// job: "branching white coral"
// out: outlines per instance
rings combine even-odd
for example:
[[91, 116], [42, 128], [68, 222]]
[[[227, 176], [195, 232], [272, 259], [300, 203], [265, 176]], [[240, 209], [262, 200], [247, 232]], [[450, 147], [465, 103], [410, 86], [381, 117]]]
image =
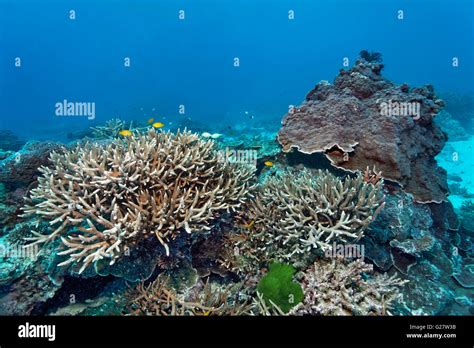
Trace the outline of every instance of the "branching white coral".
[[132, 122], [128, 125], [123, 121], [117, 118], [116, 119], [112, 119], [105, 122], [105, 125], [101, 126], [91, 127], [92, 132], [94, 139], [110, 139], [114, 138], [118, 136], [120, 131], [126, 129], [132, 129]]
[[59, 253], [70, 257], [60, 265], [82, 262], [81, 273], [90, 263], [109, 257], [111, 265], [123, 253], [125, 248], [132, 248], [135, 243], [149, 235], [156, 236], [169, 256], [168, 243], [182, 231], [189, 233], [209, 229], [208, 224], [221, 213], [233, 211], [242, 205], [251, 194], [253, 167], [221, 161], [212, 140], [203, 140], [197, 135], [185, 131], [174, 134], [151, 130], [145, 134], [134, 133], [130, 139], [114, 141], [108, 145], [89, 144], [79, 145], [74, 150], [51, 154], [52, 167], [41, 167], [42, 176], [38, 180], [38, 187], [31, 191], [30, 203], [23, 208], [26, 216], [33, 215], [49, 220], [53, 230], [45, 235], [34, 232], [34, 237], [29, 238], [34, 244], [47, 242], [60, 237], [65, 250]]
[[305, 272], [303, 279], [304, 300], [292, 310], [291, 314], [332, 315], [389, 315], [390, 306], [400, 297], [398, 289], [409, 281], [398, 278], [394, 275], [390, 277], [386, 274], [378, 275], [369, 278], [363, 273], [373, 273], [373, 266], [365, 263], [360, 259], [350, 262], [339, 259], [319, 260]]
[[307, 170], [297, 171], [285, 171], [267, 179], [258, 194], [255, 201], [251, 202], [248, 217], [254, 221], [255, 230], [249, 233], [249, 243], [253, 243], [255, 248], [265, 249], [270, 257], [276, 257], [289, 260], [296, 255], [306, 253], [314, 249], [325, 251], [330, 248], [332, 242], [351, 243], [358, 241], [363, 235], [364, 231], [383, 205], [384, 197], [381, 192], [383, 181], [378, 181], [373, 184], [364, 181], [364, 175], [358, 174], [355, 178], [347, 177], [342, 180], [326, 171], [318, 171], [314, 173]]
[[252, 315], [273, 316], [283, 316], [287, 315], [282, 309], [271, 300], [268, 300], [270, 304], [267, 304], [261, 293], [257, 291], [255, 296], [252, 302], [253, 310]]

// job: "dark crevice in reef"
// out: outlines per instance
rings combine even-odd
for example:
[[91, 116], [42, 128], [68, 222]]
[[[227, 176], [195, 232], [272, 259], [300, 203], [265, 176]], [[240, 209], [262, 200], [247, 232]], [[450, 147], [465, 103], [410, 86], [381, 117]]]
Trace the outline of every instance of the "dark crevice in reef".
[[102, 293], [106, 292], [109, 286], [125, 287], [124, 281], [113, 276], [86, 278], [77, 278], [70, 276], [65, 276], [63, 284], [53, 297], [42, 303], [37, 304], [31, 313], [31, 315], [47, 315], [53, 313], [60, 308], [70, 305], [72, 296], [74, 296], [75, 303], [84, 303], [86, 300], [95, 298]]
[[316, 169], [327, 170], [337, 176], [343, 177], [351, 173], [341, 169], [335, 167], [331, 165], [330, 161], [321, 153], [305, 154], [298, 151], [292, 151], [286, 155], [288, 165], [292, 167], [303, 166], [310, 169]]

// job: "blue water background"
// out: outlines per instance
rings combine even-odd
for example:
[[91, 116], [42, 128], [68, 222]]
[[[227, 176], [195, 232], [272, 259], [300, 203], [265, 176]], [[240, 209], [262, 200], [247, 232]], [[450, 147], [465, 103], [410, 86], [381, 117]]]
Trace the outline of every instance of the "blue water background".
[[[27, 139], [60, 139], [66, 132], [79, 130], [115, 117], [144, 120], [150, 117], [168, 122], [179, 117], [188, 117], [208, 125], [210, 132], [218, 125], [263, 122], [276, 129], [289, 104], [299, 104], [310, 89], [321, 80], [332, 81], [342, 66], [342, 57], [349, 57], [352, 64], [361, 48], [382, 52], [385, 65], [384, 75], [398, 83], [406, 82], [413, 86], [431, 83], [439, 91], [474, 92], [473, 0], [372, 0], [368, 1], [316, 0], [154, 0], [86, 0], [52, 1], [0, 0], [0, 129], [10, 129]], [[96, 119], [56, 117], [54, 104], [61, 100], [96, 102]], [[454, 69], [450, 63], [453, 57], [459, 57], [459, 67]], [[22, 58], [22, 68], [14, 67], [15, 56]], [[131, 57], [131, 68], [123, 67], [124, 57]], [[182, 104], [186, 106], [186, 115], [180, 115], [177, 108]], [[405, 20], [397, 20], [398, 9], [404, 10]], [[233, 57], [240, 57], [240, 68], [233, 67]], [[185, 9], [185, 21], [179, 20], [177, 12]], [[69, 10], [76, 10], [76, 20], [69, 20]], [[288, 20], [288, 10], [295, 10], [295, 20]]]

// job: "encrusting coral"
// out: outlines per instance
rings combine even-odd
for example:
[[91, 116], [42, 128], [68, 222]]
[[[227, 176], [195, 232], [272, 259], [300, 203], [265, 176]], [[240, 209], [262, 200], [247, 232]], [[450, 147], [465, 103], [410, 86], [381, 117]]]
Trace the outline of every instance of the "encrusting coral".
[[29, 238], [34, 244], [47, 242], [60, 238], [65, 249], [58, 254], [70, 257], [59, 265], [82, 263], [81, 272], [91, 263], [107, 257], [111, 265], [128, 250], [132, 253], [134, 244], [150, 235], [156, 237], [169, 255], [168, 243], [183, 231], [190, 233], [209, 229], [209, 223], [223, 212], [231, 212], [240, 207], [251, 194], [254, 167], [220, 160], [213, 140], [202, 140], [198, 135], [187, 131], [174, 133], [156, 131], [152, 129], [145, 134], [135, 133], [129, 138], [112, 142], [107, 145], [87, 143], [62, 153], [53, 152], [50, 157], [51, 166], [41, 168], [42, 176], [38, 178], [38, 187], [31, 190], [30, 202], [23, 208], [25, 216], [34, 216], [48, 220], [53, 229], [48, 235], [34, 232], [34, 237]]
[[317, 260], [305, 273], [303, 277], [304, 300], [292, 310], [289, 314], [305, 315], [390, 315], [390, 307], [399, 297], [399, 288], [409, 281], [395, 277], [395, 275], [389, 277], [386, 273], [368, 278], [363, 273], [372, 273], [373, 266], [365, 263], [360, 259], [350, 262], [338, 258], [330, 260]]
[[363, 235], [364, 231], [383, 207], [385, 198], [381, 191], [384, 182], [371, 172], [341, 179], [326, 171], [312, 172], [305, 169], [300, 171], [287, 170], [268, 177], [256, 194], [256, 199], [251, 201], [246, 217], [250, 222], [242, 233], [228, 236], [237, 252], [228, 254], [227, 265], [232, 268], [244, 267], [245, 262], [252, 264], [257, 261], [263, 264], [272, 260], [290, 261], [294, 263], [314, 251], [325, 251], [331, 248], [331, 242], [352, 243], [358, 241]]

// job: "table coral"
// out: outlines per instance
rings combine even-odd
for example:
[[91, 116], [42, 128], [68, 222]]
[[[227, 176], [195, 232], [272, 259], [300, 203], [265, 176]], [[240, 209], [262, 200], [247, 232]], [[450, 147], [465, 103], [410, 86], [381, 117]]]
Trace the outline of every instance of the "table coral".
[[152, 129], [146, 134], [135, 133], [130, 139], [117, 140], [107, 145], [88, 143], [78, 145], [75, 149], [59, 153], [53, 152], [50, 157], [51, 166], [41, 168], [42, 176], [38, 178], [38, 187], [31, 190], [30, 203], [24, 207], [24, 216], [34, 216], [47, 219], [54, 229], [48, 234], [35, 233], [30, 239], [33, 244], [43, 243], [60, 238], [65, 249], [58, 254], [70, 257], [59, 265], [82, 263], [81, 272], [89, 265], [101, 259], [109, 259], [111, 264], [132, 249], [135, 244], [151, 236], [156, 237], [169, 256], [168, 243], [182, 231], [192, 233], [209, 229], [209, 223], [223, 212], [237, 210], [250, 195], [254, 169], [250, 166], [220, 161], [214, 142], [201, 140], [198, 135], [186, 131], [177, 133], [161, 132]]
[[[318, 84], [306, 97], [305, 101], [285, 115], [277, 138], [286, 153], [294, 148], [303, 153], [310, 154], [319, 152], [324, 153], [334, 166], [349, 171], [361, 170], [375, 165], [382, 173], [383, 177], [399, 183], [420, 202], [440, 202], [445, 200], [448, 190], [445, 171], [437, 165], [435, 157], [442, 149], [446, 140], [446, 135], [433, 121], [434, 117], [444, 105], [443, 101], [437, 98], [432, 87], [428, 85], [421, 88], [411, 88], [406, 84], [399, 86], [381, 77], [381, 64], [359, 59], [350, 70], [341, 70], [332, 85], [324, 81]], [[410, 109], [406, 108], [406, 114], [400, 109], [390, 112], [383, 112], [383, 106], [390, 103], [419, 106], [419, 113], [409, 114]]]

